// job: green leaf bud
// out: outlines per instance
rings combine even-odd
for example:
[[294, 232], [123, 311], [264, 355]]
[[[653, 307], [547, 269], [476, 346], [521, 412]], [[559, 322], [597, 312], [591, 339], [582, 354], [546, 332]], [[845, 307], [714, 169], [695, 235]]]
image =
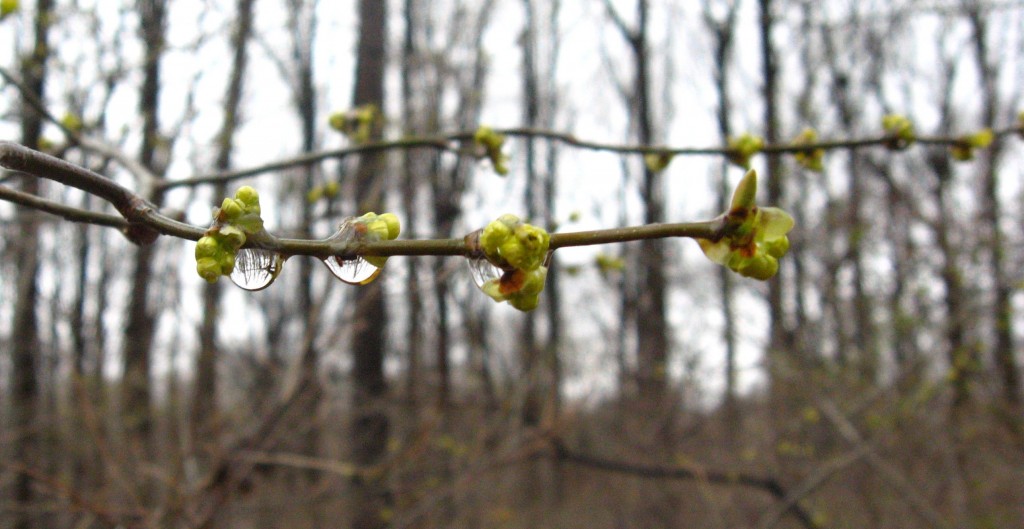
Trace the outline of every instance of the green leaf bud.
[[737, 185], [734, 192], [731, 203], [730, 211], [736, 212], [748, 210], [754, 207], [757, 189], [757, 175], [755, 170], [751, 169], [745, 175]]
[[240, 228], [233, 225], [228, 225], [220, 228], [219, 232], [222, 245], [229, 251], [233, 253], [239, 249], [246, 241], [246, 235]]

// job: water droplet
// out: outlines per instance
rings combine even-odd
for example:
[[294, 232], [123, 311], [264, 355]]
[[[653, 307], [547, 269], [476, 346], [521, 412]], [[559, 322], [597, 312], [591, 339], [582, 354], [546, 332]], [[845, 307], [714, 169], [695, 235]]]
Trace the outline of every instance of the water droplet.
[[[334, 276], [346, 283], [356, 285], [365, 285], [371, 283], [382, 272], [380, 268], [368, 262], [363, 258], [358, 256], [353, 257], [332, 256], [321, 259], [331, 271]], [[357, 217], [347, 217], [341, 223], [338, 230], [329, 239], [333, 240], [352, 241], [365, 235], [366, 229], [364, 224], [356, 222]]]
[[259, 291], [269, 286], [281, 272], [284, 260], [281, 254], [267, 250], [255, 248], [247, 248], [239, 251], [236, 256], [235, 265], [230, 277], [231, 281], [241, 288], [251, 291]]
[[492, 280], [499, 279], [505, 273], [502, 269], [494, 265], [485, 257], [470, 257], [466, 259], [474, 282], [478, 287], [482, 288], [485, 283]]
[[330, 269], [334, 276], [346, 283], [356, 285], [365, 285], [371, 283], [380, 274], [381, 269], [371, 264], [361, 257], [349, 258], [344, 258], [340, 256], [333, 256], [323, 259], [324, 264]]

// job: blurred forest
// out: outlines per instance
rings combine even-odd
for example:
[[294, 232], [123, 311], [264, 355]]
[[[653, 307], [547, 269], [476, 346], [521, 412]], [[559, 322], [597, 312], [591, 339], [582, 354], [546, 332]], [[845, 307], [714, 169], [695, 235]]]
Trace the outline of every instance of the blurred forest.
[[[313, 257], [292, 257], [273, 286], [254, 294], [195, 276], [194, 242], [170, 236], [137, 246], [123, 235], [108, 203], [93, 194], [12, 170], [0, 174], [0, 529], [59, 528], [481, 527], [704, 528], [1024, 528], [1024, 392], [1021, 387], [1024, 302], [1024, 185], [1024, 2], [990, 0], [433, 0], [234, 0], [35, 0], [0, 16], [0, 136], [105, 175], [191, 225], [207, 227], [212, 207], [243, 183], [259, 189], [269, 230], [289, 237], [324, 238], [348, 215], [391, 210], [403, 220], [402, 238], [459, 238], [508, 212], [555, 232], [708, 219], [727, 209], [730, 190], [744, 172], [719, 153], [678, 154], [663, 171], [653, 171], [636, 150], [589, 149], [575, 139], [622, 146], [719, 147], [748, 131], [783, 146], [809, 127], [830, 142], [820, 173], [801, 166], [788, 151], [757, 154], [762, 204], [785, 207], [798, 221], [778, 276], [761, 284], [707, 261], [691, 239], [662, 239], [558, 251], [537, 311], [522, 314], [477, 292], [463, 257], [393, 257], [377, 281], [357, 288], [337, 281]], [[499, 178], [485, 157], [468, 149], [394, 145], [354, 152], [357, 142], [469, 133], [482, 124], [522, 131], [508, 136], [509, 175]], [[384, 115], [361, 139], [330, 129], [329, 115], [372, 104]], [[878, 140], [887, 113], [909, 117], [922, 141], [890, 148]], [[960, 162], [949, 146], [986, 127], [998, 131], [992, 144]], [[58, 216], [31, 196], [72, 207]]]

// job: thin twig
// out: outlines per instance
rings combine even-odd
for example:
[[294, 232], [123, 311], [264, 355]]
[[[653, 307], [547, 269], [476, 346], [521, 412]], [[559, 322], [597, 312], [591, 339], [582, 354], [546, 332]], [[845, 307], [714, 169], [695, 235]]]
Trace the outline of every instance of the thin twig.
[[572, 451], [560, 443], [556, 443], [556, 455], [559, 460], [593, 469], [637, 476], [649, 479], [693, 480], [720, 485], [736, 485], [759, 489], [788, 504], [784, 512], [791, 513], [807, 529], [820, 529], [820, 525], [799, 504], [799, 499], [790, 502], [788, 493], [775, 478], [750, 475], [739, 472], [729, 472], [687, 467], [641, 465], [586, 455]]
[[[948, 522], [940, 512], [930, 505], [920, 492], [907, 480], [901, 472], [871, 449], [865, 455], [867, 463], [872, 467], [882, 480], [902, 495], [906, 500], [912, 511], [930, 526], [943, 529], [952, 529], [952, 525]], [[820, 407], [823, 416], [832, 423], [836, 430], [845, 441], [856, 446], [864, 445], [870, 447], [871, 445], [865, 442], [863, 437], [833, 402], [825, 400]]]
[[18, 191], [6, 186], [0, 185], [0, 199], [61, 217], [69, 221], [123, 229], [128, 228], [128, 223], [123, 217], [105, 213], [86, 210], [69, 206], [56, 202], [41, 198], [35, 195]]

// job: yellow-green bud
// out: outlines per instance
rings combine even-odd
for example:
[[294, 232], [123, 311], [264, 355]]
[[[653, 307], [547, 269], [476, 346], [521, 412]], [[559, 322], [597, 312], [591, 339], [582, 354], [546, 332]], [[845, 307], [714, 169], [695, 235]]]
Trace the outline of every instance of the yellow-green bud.
[[224, 198], [220, 208], [221, 214], [225, 220], [231, 221], [241, 216], [244, 210], [244, 204], [234, 199], [228, 198]]
[[0, 0], [0, 21], [12, 14], [18, 11], [20, 7], [20, 2], [17, 0]]
[[196, 259], [209, 258], [215, 257], [221, 249], [219, 244], [215, 238], [210, 236], [205, 236], [200, 238], [196, 245], [195, 254]]
[[330, 128], [340, 132], [345, 130], [347, 124], [347, 120], [345, 112], [335, 112], [330, 115], [328, 121]]
[[335, 181], [330, 181], [325, 184], [324, 189], [324, 195], [329, 198], [333, 198], [337, 196], [339, 192], [340, 188], [339, 183]]
[[773, 240], [764, 242], [763, 245], [764, 251], [769, 255], [776, 258], [782, 258], [788, 251], [790, 245], [788, 237], [781, 237]]
[[764, 281], [771, 278], [777, 273], [779, 266], [777, 259], [769, 255], [762, 255], [758, 254], [750, 258], [743, 258], [733, 270], [744, 276]]
[[394, 240], [400, 235], [401, 227], [398, 217], [392, 213], [385, 213], [378, 216], [378, 219], [385, 223], [387, 227], [387, 240]]
[[498, 257], [498, 247], [503, 244], [505, 240], [512, 236], [513, 230], [510, 225], [501, 220], [507, 217], [504, 214], [501, 218], [488, 224], [484, 229], [480, 236], [480, 244], [487, 256]]
[[198, 275], [210, 283], [216, 282], [221, 273], [221, 266], [217, 259], [210, 257], [206, 257], [197, 259], [197, 271]]
[[243, 206], [247, 206], [250, 207], [259, 205], [259, 196], [257, 191], [253, 188], [249, 186], [243, 186], [238, 189], [235, 194], [235, 198], [241, 202]]
[[652, 153], [648, 153], [644, 155], [644, 160], [645, 164], [650, 171], [657, 173], [665, 170], [672, 160], [674, 155], [668, 152], [654, 152]]
[[508, 300], [509, 304], [520, 311], [527, 312], [534, 310], [539, 306], [539, 302], [540, 296], [539, 295], [525, 296], [517, 296], [513, 297]]
[[757, 188], [757, 174], [755, 170], [751, 169], [745, 175], [737, 185], [734, 192], [731, 203], [731, 211], [739, 211], [751, 209], [755, 204]]

